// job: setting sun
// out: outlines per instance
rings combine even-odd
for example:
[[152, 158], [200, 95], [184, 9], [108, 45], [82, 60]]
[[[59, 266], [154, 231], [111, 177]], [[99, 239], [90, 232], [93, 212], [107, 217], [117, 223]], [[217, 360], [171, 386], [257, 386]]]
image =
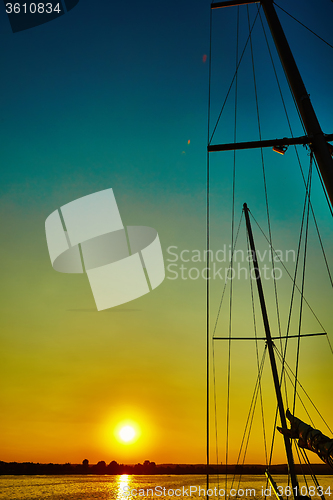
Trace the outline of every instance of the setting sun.
[[119, 432], [119, 436], [121, 440], [127, 443], [132, 442], [136, 435], [135, 429], [131, 426], [127, 425], [123, 427], [122, 427]]
[[141, 430], [137, 423], [133, 420], [127, 419], [125, 420], [121, 420], [118, 424], [114, 429], [114, 436], [120, 445], [132, 445], [137, 442], [141, 435]]

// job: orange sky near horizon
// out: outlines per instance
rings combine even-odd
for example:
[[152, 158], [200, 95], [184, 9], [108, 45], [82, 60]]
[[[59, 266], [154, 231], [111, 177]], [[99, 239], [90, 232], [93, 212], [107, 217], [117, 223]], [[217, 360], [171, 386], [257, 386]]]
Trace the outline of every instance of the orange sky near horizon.
[[[2, 276], [9, 284], [12, 266], [16, 269], [16, 278], [2, 295], [3, 313], [3, 345], [1, 366], [3, 387], [1, 426], [7, 430], [1, 437], [2, 461], [64, 462], [79, 463], [86, 458], [92, 463], [115, 460], [120, 463], [135, 463], [149, 460], [158, 463], [205, 463], [205, 285], [205, 280], [173, 280], [168, 270], [166, 281], [152, 293], [113, 309], [97, 312], [86, 276], [56, 273], [51, 267], [42, 231], [36, 231], [36, 224], [42, 224], [43, 215], [13, 211], [7, 226], [7, 266]], [[229, 461], [235, 462], [256, 378], [256, 357], [254, 343], [232, 343], [232, 360]], [[325, 337], [304, 339], [299, 377], [317, 403], [324, 401], [325, 416], [332, 414], [329, 379], [331, 360]], [[219, 461], [225, 462], [224, 447], [227, 343], [216, 344], [219, 438]], [[249, 285], [242, 291], [240, 280], [234, 283], [235, 296], [233, 327], [234, 335], [253, 336], [251, 312]], [[265, 463], [260, 411], [258, 406], [246, 461], [252, 463]], [[271, 435], [275, 408], [275, 400], [268, 361], [265, 366], [263, 387], [268, 443]], [[158, 226], [162, 242], [168, 239], [168, 226], [163, 224], [162, 211], [156, 216], [137, 204], [134, 224], [143, 219], [151, 226]], [[138, 425], [141, 435], [134, 444], [125, 445], [116, 439], [115, 430], [120, 423], [129, 420]], [[197, 231], [193, 230], [184, 237], [176, 232], [174, 237], [180, 248], [201, 248]], [[215, 280], [212, 284], [212, 318], [217, 311], [222, 282]], [[215, 462], [213, 391], [211, 397], [211, 461]], [[317, 303], [327, 324], [329, 305], [329, 295]], [[277, 450], [274, 456], [274, 462], [284, 462], [282, 444], [277, 436]], [[221, 325], [218, 331], [226, 336], [228, 311], [222, 309]], [[20, 260], [20, 245], [15, 241], [20, 234], [27, 252], [24, 260]], [[313, 374], [309, 369], [319, 359], [322, 369]], [[305, 312], [308, 327], [316, 329], [316, 322]], [[167, 266], [174, 258], [163, 246]], [[267, 295], [269, 311], [274, 309], [274, 300]], [[263, 335], [258, 308], [258, 337]], [[263, 283], [268, 293], [272, 291], [271, 280]], [[37, 237], [29, 249], [31, 230]], [[281, 300], [281, 311], [286, 310], [288, 300]], [[290, 284], [285, 284], [287, 292], [281, 296], [289, 297]], [[300, 418], [307, 419], [298, 404]], [[176, 203], [171, 209], [176, 215], [178, 208]], [[20, 315], [15, 313], [19, 304]], [[293, 363], [294, 353], [288, 360]], [[263, 343], [258, 347], [262, 353]]]

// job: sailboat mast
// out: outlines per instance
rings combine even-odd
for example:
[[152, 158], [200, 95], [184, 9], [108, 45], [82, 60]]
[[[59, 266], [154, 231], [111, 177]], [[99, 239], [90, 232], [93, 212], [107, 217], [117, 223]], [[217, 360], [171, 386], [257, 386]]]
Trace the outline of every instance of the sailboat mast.
[[[247, 229], [252, 256], [253, 264], [257, 285], [265, 332], [273, 379], [276, 395], [280, 419], [282, 428], [286, 429], [287, 425], [286, 418], [279, 379], [277, 368], [272, 339], [268, 317], [260, 274], [256, 253], [255, 245], [249, 215], [249, 210], [245, 202], [243, 206], [245, 216]], [[284, 436], [285, 447], [289, 470], [292, 486], [294, 499], [296, 500], [298, 495], [299, 487], [294, 464], [290, 439], [286, 436]]]
[[329, 147], [327, 142], [328, 138], [323, 132], [321, 128], [307, 91], [301, 76], [289, 45], [273, 4], [273, 0], [230, 0], [211, 4], [211, 8], [213, 9], [245, 4], [260, 3], [263, 9], [277, 50], [283, 67], [305, 128], [307, 133], [308, 144], [310, 144], [317, 162], [332, 208], [333, 206], [333, 161]]
[[[327, 194], [333, 208], [333, 160], [331, 154], [331, 147], [327, 141], [333, 139], [333, 134], [327, 135], [323, 133], [305, 86], [276, 12], [273, 0], [223, 0], [211, 4], [211, 9], [215, 9], [233, 6], [260, 3], [264, 12], [277, 50], [307, 135], [299, 138], [283, 139], [227, 144], [212, 144], [208, 142], [207, 152], [269, 147], [279, 144], [309, 144], [316, 159]], [[270, 361], [278, 408], [282, 428], [287, 429], [287, 424], [274, 350], [274, 346], [269, 323], [254, 241], [249, 215], [248, 207], [244, 203], [244, 210], [248, 235], [252, 253], [253, 264], [255, 272], [259, 297], [265, 332], [265, 337], [269, 354]], [[294, 500], [300, 499], [298, 480], [296, 475], [290, 439], [284, 435], [284, 441]]]
[[261, 3], [282, 64], [292, 91], [294, 96], [308, 136], [312, 144], [312, 148], [320, 170], [322, 178], [332, 205], [333, 207], [333, 160], [324, 134], [321, 128], [310, 99], [287, 40], [273, 4], [273, 0], [262, 0]]

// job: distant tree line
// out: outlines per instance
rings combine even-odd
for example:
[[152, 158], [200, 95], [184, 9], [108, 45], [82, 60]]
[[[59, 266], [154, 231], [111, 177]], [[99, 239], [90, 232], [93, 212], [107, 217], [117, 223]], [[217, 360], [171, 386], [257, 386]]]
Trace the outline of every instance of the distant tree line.
[[[91, 465], [86, 458], [81, 464], [72, 464], [68, 463], [62, 464], [45, 464], [26, 462], [22, 463], [14, 462], [9, 463], [0, 461], [0, 475], [79, 475], [83, 474], [108, 475], [119, 475], [123, 474], [136, 475], [189, 474], [207, 474], [207, 469], [206, 465], [178, 465], [170, 464], [156, 465], [156, 463], [148, 460], [134, 465], [128, 465], [120, 464], [113, 460], [108, 464], [104, 461], [100, 461], [96, 464]], [[240, 474], [263, 475], [266, 469], [265, 465], [228, 465], [228, 468], [224, 465], [214, 466], [209, 467], [209, 474]], [[331, 468], [325, 464], [312, 464], [313, 472], [317, 474], [331, 474]], [[270, 467], [271, 474], [288, 474], [288, 469], [287, 465], [274, 465]], [[301, 469], [296, 464], [296, 472], [300, 473]]]

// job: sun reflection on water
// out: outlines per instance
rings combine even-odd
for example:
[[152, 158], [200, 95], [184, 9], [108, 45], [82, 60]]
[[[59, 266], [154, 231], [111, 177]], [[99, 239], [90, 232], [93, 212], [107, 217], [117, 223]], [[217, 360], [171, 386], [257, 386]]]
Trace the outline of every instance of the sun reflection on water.
[[133, 480], [131, 476], [126, 474], [124, 474], [117, 477], [117, 495], [116, 499], [119, 500], [128, 500], [128, 491], [133, 488], [131, 487]]

